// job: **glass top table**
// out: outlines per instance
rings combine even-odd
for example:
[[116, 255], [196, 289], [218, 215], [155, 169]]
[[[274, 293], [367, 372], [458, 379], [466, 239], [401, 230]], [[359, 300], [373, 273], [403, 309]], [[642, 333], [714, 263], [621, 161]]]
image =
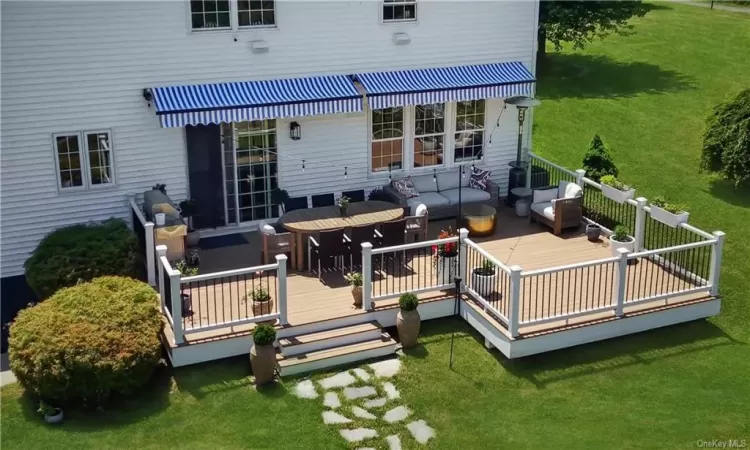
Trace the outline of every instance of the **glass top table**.
[[470, 236], [486, 236], [493, 235], [496, 228], [497, 212], [495, 208], [491, 206], [483, 204], [462, 205], [461, 212], [461, 217], [463, 224], [468, 230]]

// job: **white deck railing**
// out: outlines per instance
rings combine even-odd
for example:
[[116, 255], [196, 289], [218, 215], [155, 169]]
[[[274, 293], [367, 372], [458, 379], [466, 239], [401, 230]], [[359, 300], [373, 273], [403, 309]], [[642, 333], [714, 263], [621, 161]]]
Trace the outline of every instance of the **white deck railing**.
[[[467, 264], [467, 278], [465, 279], [466, 291], [482, 305], [485, 311], [491, 313], [507, 326], [510, 322], [509, 317], [513, 315], [513, 306], [510, 300], [513, 296], [512, 288], [514, 284], [512, 280], [518, 278], [521, 269], [517, 266], [509, 267], [493, 256], [470, 239], [464, 238], [462, 245], [465, 249]], [[491, 263], [494, 273], [490, 276], [475, 274], [475, 270], [483, 267], [485, 261]]]
[[128, 202], [131, 212], [133, 229], [141, 243], [144, 254], [148, 281], [151, 286], [156, 286], [156, 262], [154, 239], [154, 223], [146, 220], [140, 207], [135, 200], [135, 196], [128, 196]]

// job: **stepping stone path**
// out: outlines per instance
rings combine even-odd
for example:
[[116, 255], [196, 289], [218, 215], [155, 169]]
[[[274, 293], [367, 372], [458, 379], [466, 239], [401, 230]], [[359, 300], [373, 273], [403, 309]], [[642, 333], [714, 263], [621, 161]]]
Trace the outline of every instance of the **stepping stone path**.
[[[367, 444], [373, 447], [361, 447], [357, 450], [369, 450], [374, 447], [402, 450], [402, 438], [412, 439], [421, 444], [425, 444], [435, 436], [435, 431], [423, 420], [415, 420], [405, 425], [406, 430], [402, 433], [380, 438], [378, 430], [386, 425], [404, 422], [414, 413], [405, 405], [399, 403], [400, 393], [392, 382], [382, 379], [394, 378], [401, 369], [401, 362], [397, 357], [338, 373], [321, 380], [316, 384], [309, 380], [302, 381], [295, 386], [292, 393], [300, 398], [313, 399], [320, 397], [316, 387], [323, 388], [323, 405], [327, 408], [322, 414], [323, 422], [328, 425], [340, 427], [339, 433], [348, 443], [356, 443], [368, 440]], [[373, 408], [384, 408], [375, 414], [369, 410]], [[344, 406], [346, 410], [333, 411]]]

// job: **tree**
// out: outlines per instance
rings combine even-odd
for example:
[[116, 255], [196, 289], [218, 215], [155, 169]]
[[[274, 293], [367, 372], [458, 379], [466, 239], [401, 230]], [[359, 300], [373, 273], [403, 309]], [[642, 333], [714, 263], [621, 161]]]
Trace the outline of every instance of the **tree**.
[[706, 127], [703, 133], [703, 146], [701, 162], [701, 170], [719, 172], [727, 179], [738, 185], [750, 181], [750, 89], [746, 89], [729, 101], [723, 102], [716, 106], [706, 120]]
[[593, 138], [586, 154], [583, 159], [583, 168], [586, 172], [586, 177], [594, 181], [599, 182], [601, 177], [607, 175], [618, 176], [618, 171], [603, 141], [597, 133]]
[[650, 9], [639, 0], [577, 1], [554, 0], [540, 2], [538, 37], [538, 56], [541, 60], [546, 54], [546, 41], [552, 42], [556, 50], [560, 50], [563, 42], [572, 42], [573, 48], [580, 49], [597, 37], [602, 38], [613, 33], [624, 34], [633, 27], [627, 21], [633, 17], [643, 17]]

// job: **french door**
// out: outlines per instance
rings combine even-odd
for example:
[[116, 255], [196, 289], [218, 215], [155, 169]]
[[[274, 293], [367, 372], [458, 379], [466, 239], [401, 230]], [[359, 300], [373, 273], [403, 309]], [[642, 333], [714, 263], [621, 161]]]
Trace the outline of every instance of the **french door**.
[[224, 206], [227, 225], [238, 225], [249, 222], [277, 217], [278, 207], [272, 202], [272, 193], [278, 186], [278, 167], [276, 142], [276, 120], [265, 120], [264, 121], [242, 122], [222, 125], [222, 133], [225, 186]]

